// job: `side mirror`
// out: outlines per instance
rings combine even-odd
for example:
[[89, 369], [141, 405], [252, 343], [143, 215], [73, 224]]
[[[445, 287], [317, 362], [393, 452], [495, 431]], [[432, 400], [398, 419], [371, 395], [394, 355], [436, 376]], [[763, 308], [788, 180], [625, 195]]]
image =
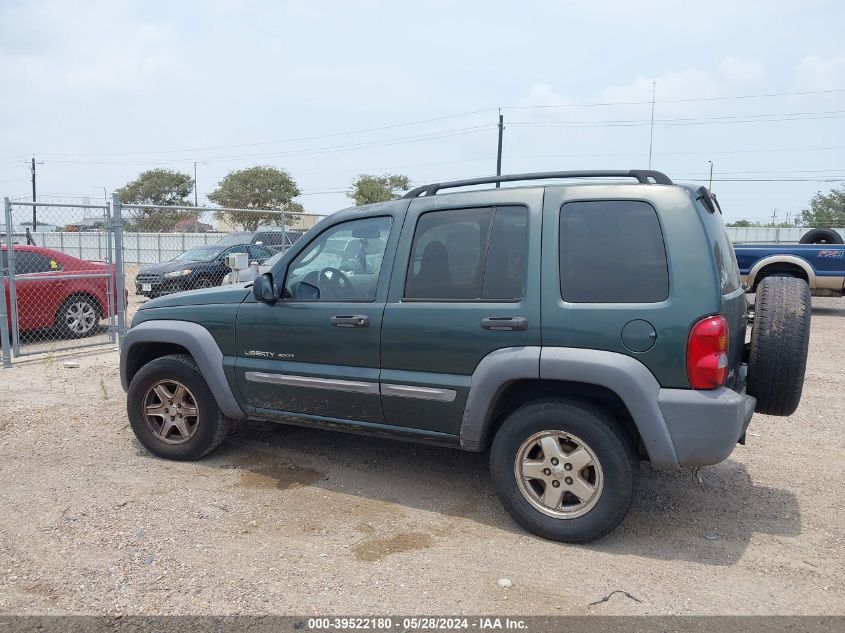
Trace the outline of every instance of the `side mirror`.
[[253, 285], [253, 296], [257, 301], [272, 304], [276, 302], [278, 298], [272, 274], [270, 273], [265, 273], [255, 278]]

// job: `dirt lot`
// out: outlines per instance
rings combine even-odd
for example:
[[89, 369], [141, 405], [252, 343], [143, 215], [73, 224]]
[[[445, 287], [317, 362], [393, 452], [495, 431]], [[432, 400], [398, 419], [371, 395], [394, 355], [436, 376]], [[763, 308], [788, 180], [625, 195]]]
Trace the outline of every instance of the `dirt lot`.
[[[645, 465], [639, 500], [623, 527], [604, 540], [586, 547], [551, 543], [525, 533], [508, 518], [491, 492], [485, 455], [274, 425], [253, 425], [227, 440], [218, 452], [197, 464], [155, 460], [137, 444], [127, 424], [115, 352], [75, 356], [80, 368], [64, 368], [65, 356], [23, 362], [0, 374], [0, 613], [101, 613], [162, 614], [293, 613], [734, 614], [845, 614], [845, 466], [842, 425], [845, 416], [845, 299], [816, 299], [808, 374], [802, 406], [790, 419], [755, 417], [747, 442], [725, 463], [702, 470], [700, 483], [690, 472], [660, 473]], [[499, 587], [501, 577], [513, 581], [509, 590]]]

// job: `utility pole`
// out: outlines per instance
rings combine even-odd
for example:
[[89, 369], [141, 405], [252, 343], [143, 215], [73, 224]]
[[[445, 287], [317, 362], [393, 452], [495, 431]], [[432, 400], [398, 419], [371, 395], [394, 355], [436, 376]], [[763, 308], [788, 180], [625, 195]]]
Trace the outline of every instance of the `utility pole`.
[[197, 170], [197, 164], [209, 165], [207, 162], [198, 161], [194, 161], [193, 166], [194, 164], [194, 184], [195, 202], [195, 206], [198, 206], [198, 191]]
[[[33, 203], [37, 202], [36, 195], [36, 162], [33, 154], [31, 162], [31, 173], [32, 195], [32, 199]], [[34, 204], [32, 209], [32, 230], [33, 232], [37, 231], [37, 208]]]
[[775, 227], [776, 225], [775, 223], [778, 212], [778, 210], [777, 209], [773, 209], [772, 218], [772, 227]]
[[713, 164], [712, 160], [707, 160], [710, 165], [710, 172], [708, 189], [712, 191], [713, 170]]
[[[499, 108], [498, 135], [497, 164], [496, 176], [501, 176], [502, 151], [503, 135], [504, 126], [503, 125], [503, 116]], [[497, 181], [495, 186], [499, 189], [501, 183]]]
[[655, 101], [656, 91], [656, 79], [653, 83], [651, 110], [650, 138], [649, 143], [649, 153], [648, 168], [651, 169], [652, 165], [653, 134], [654, 124]]

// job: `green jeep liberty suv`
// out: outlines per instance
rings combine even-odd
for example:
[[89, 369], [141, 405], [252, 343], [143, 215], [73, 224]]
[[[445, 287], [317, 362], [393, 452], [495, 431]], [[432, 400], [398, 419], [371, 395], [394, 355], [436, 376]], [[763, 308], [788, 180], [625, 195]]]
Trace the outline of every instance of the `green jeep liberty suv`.
[[[623, 520], [633, 501], [643, 458], [660, 470], [720, 463], [744, 437], [754, 410], [788, 416], [799, 404], [807, 352], [810, 300], [804, 281], [772, 276], [758, 286], [752, 338], [746, 344], [746, 326], [751, 317], [718, 204], [707, 188], [677, 185], [661, 172], [634, 170], [521, 174], [432, 184], [410, 191], [403, 199], [344, 210], [326, 218], [296, 242], [273, 268], [253, 282], [172, 295], [145, 303], [122, 342], [121, 378], [128, 395], [128, 416], [137, 439], [155, 455], [180, 461], [201, 458], [220, 444], [235, 420], [268, 420], [445, 445], [472, 451], [490, 451], [491, 478], [501, 501], [516, 521], [537, 535], [568, 542], [585, 542], [606, 535]], [[536, 181], [528, 186], [498, 188], [499, 182]], [[444, 192], [457, 188], [494, 183], [496, 188]]]

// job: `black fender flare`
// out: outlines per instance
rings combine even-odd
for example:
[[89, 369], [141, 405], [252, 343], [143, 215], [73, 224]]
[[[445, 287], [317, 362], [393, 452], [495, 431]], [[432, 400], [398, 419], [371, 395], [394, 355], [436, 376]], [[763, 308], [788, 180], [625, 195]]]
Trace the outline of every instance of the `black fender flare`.
[[120, 367], [121, 383], [124, 391], [128, 391], [130, 381], [128, 372], [134, 349], [145, 343], [165, 343], [179, 345], [188, 350], [199, 368], [222, 412], [229, 418], [242, 419], [247, 417], [236, 400], [223, 368], [223, 355], [218, 345], [208, 330], [197, 323], [174, 320], [156, 320], [143, 322], [129, 330], [121, 342]]
[[672, 439], [659, 404], [660, 386], [651, 372], [639, 361], [623, 354], [606, 351], [574, 348], [533, 346], [499, 349], [485, 356], [473, 372], [470, 389], [460, 431], [461, 448], [473, 451], [482, 451], [487, 442], [492, 422], [492, 413], [498, 396], [507, 385], [515, 381], [529, 379], [575, 382], [602, 386], [616, 393], [629, 410], [652, 463], [657, 469], [678, 470], [680, 466]]

